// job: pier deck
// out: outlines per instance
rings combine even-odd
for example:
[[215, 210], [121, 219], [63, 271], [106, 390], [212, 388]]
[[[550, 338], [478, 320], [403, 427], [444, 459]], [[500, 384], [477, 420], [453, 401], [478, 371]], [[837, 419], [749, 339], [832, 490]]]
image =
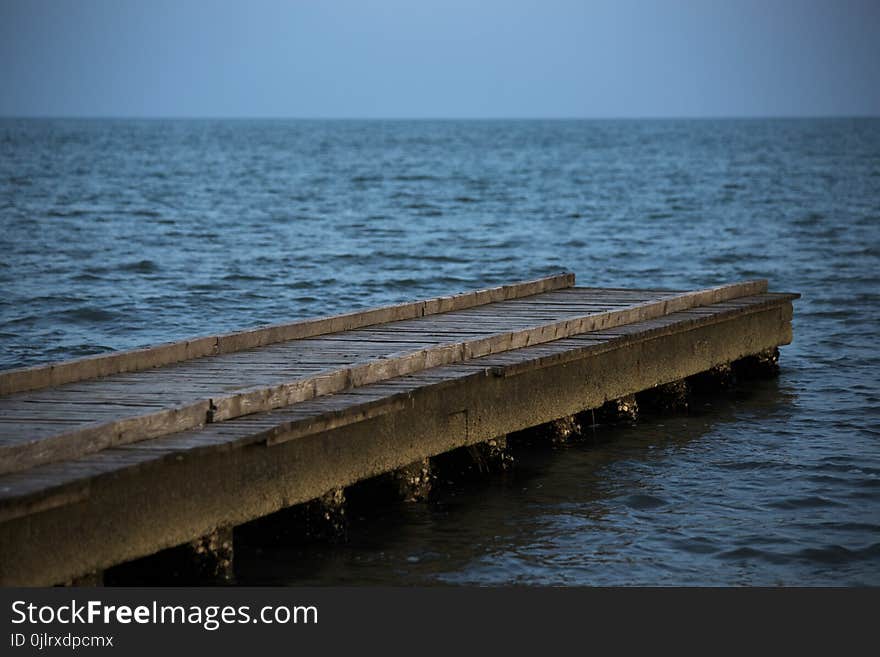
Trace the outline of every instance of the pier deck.
[[692, 292], [575, 288], [572, 274], [424, 301], [36, 367], [0, 372], [0, 585], [59, 583], [242, 523], [431, 456], [556, 419], [782, 345], [791, 341], [792, 294], [768, 294], [766, 281], [752, 281]]

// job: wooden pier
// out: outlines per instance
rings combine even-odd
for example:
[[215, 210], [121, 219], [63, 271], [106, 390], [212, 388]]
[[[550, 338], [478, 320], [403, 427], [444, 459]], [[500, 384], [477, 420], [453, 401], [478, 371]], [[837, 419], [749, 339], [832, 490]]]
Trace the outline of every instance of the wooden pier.
[[576, 287], [570, 274], [456, 295], [0, 373], [0, 585], [61, 584], [170, 547], [185, 544], [457, 448], [481, 443], [748, 357], [772, 351], [791, 341], [792, 294], [768, 294], [766, 281], [750, 281], [690, 292]]

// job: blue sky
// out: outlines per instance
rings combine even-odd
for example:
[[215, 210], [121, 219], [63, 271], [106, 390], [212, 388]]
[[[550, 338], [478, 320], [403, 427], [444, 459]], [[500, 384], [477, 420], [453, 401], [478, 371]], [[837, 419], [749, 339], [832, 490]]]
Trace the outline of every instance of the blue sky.
[[553, 0], [395, 1], [198, 0], [0, 0], [0, 116], [43, 116], [420, 118], [781, 116], [880, 115], [880, 0], [620, 0], [605, 2]]

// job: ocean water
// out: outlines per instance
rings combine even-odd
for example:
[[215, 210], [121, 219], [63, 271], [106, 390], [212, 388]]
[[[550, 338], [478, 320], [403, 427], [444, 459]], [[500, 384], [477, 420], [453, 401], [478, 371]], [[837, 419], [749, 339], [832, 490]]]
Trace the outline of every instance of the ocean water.
[[765, 276], [775, 291], [796, 291], [793, 344], [782, 349], [780, 377], [710, 400], [687, 415], [649, 418], [592, 442], [525, 454], [510, 474], [463, 486], [433, 504], [396, 505], [352, 522], [351, 541], [343, 546], [278, 547], [240, 555], [240, 580], [245, 583], [697, 584], [880, 585], [880, 257], [880, 120], [568, 121], [220, 121], [0, 120], [0, 369], [452, 292], [571, 270], [583, 286], [694, 288]]

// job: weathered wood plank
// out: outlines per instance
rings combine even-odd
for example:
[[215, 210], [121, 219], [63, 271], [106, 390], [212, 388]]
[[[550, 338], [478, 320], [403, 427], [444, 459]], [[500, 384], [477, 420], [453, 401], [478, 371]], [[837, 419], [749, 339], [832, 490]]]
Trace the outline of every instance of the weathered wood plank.
[[110, 422], [95, 422], [32, 440], [20, 441], [13, 444], [0, 444], [0, 474], [23, 470], [44, 463], [72, 459], [110, 447], [152, 438], [196, 427], [204, 424], [210, 410], [210, 401], [205, 400], [152, 413], [135, 415]]
[[132, 372], [216, 354], [233, 352], [274, 343], [403, 319], [413, 318], [495, 302], [523, 297], [572, 286], [575, 276], [569, 272], [544, 278], [438, 298], [277, 325], [165, 344], [146, 348], [85, 357], [64, 362], [14, 369], [0, 372], [0, 395], [54, 386], [124, 372]]
[[405, 409], [411, 404], [411, 399], [404, 395], [393, 397], [386, 397], [377, 402], [363, 404], [358, 410], [351, 412], [349, 404], [340, 404], [336, 410], [325, 412], [321, 417], [302, 420], [296, 423], [285, 423], [274, 427], [265, 437], [265, 441], [268, 446], [280, 444], [310, 434], [333, 429]]

